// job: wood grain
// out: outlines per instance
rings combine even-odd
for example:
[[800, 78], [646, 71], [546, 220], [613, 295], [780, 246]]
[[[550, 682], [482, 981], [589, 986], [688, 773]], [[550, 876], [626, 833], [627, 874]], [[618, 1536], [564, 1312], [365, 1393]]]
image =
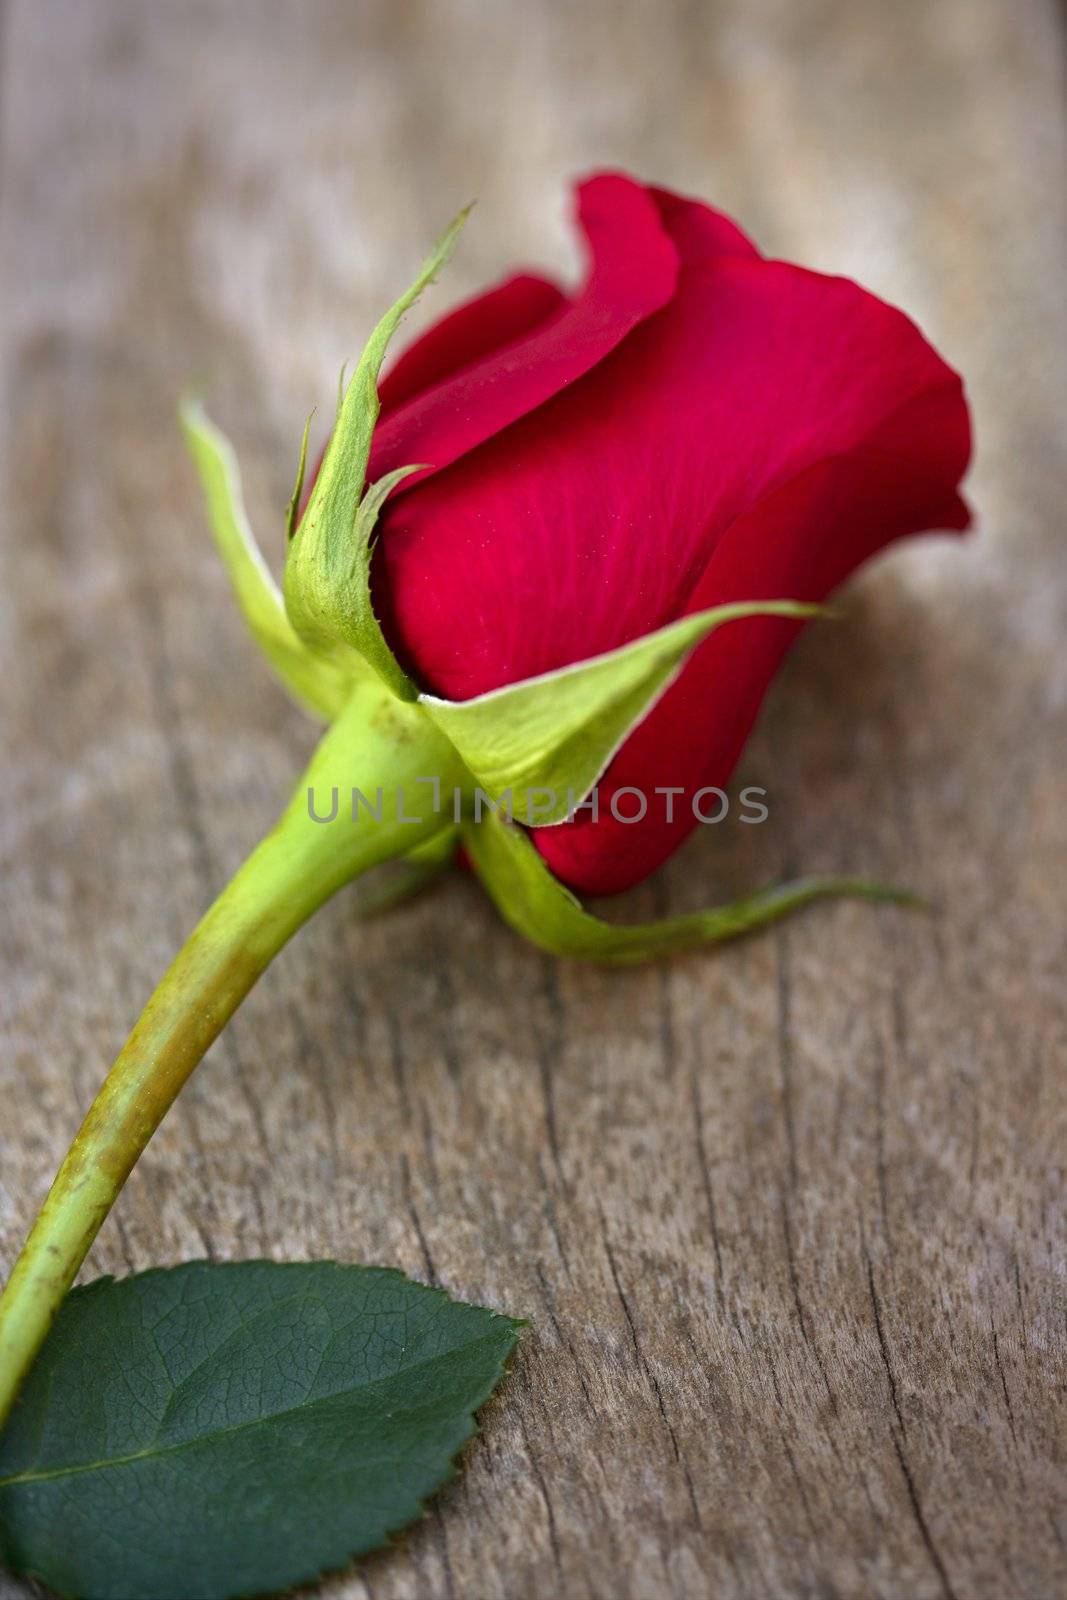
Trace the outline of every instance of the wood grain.
[[210, 550], [172, 416], [180, 387], [204, 377], [243, 454], [255, 523], [276, 556], [301, 424], [442, 221], [472, 194], [481, 202], [455, 267], [422, 316], [521, 260], [574, 270], [562, 212], [566, 176], [607, 161], [709, 196], [743, 217], [769, 251], [855, 276], [909, 308], [970, 380], [980, 451], [971, 486], [981, 525], [967, 545], [932, 541], [896, 552], [850, 592], [846, 621], [808, 634], [774, 692], [744, 767], [772, 796], [766, 827], [708, 830], [618, 914], [681, 911], [795, 869], [865, 871], [924, 886], [940, 907], [932, 918], [860, 906], [827, 907], [738, 948], [624, 976], [553, 963], [517, 943], [466, 879], [368, 929], [342, 898], [297, 939], [230, 1027], [158, 1136], [92, 1255], [94, 1274], [199, 1256], [326, 1256], [390, 1263], [531, 1320], [521, 1356], [458, 1480], [396, 1549], [322, 1586], [330, 1600], [534, 1600], [537, 1596], [1053, 1600], [1067, 1588], [1064, 1500], [1067, 763], [1063, 430], [1065, 152], [1060, 15], [1049, 0], [819, 0], [398, 4], [10, 0], [3, 23], [0, 136], [3, 314], [3, 998], [0, 1256], [10, 1263], [81, 1112], [168, 957], [276, 811], [314, 736], [258, 669]]

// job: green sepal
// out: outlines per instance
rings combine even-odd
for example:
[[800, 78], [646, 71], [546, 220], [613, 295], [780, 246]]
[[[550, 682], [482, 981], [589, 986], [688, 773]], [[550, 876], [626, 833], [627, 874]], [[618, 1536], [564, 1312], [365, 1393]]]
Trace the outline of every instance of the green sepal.
[[353, 579], [349, 592], [351, 609], [347, 615], [352, 634], [359, 639], [358, 649], [363, 660], [374, 669], [385, 684], [401, 699], [414, 702], [418, 696], [418, 686], [400, 667], [386, 641], [372, 606], [370, 578], [377, 520], [382, 507], [391, 490], [406, 477], [423, 469], [420, 464], [413, 464], [396, 469], [375, 482], [367, 490], [357, 510], [352, 539], [351, 560]]
[[[808, 618], [821, 612], [821, 607], [787, 600], [728, 604], [688, 616], [611, 652], [457, 703], [423, 694], [419, 701], [436, 725], [449, 737], [478, 785], [496, 802], [510, 790], [516, 819], [544, 826], [560, 823], [588, 795], [623, 742], [679, 672], [687, 655], [717, 628], [733, 620], [757, 616]], [[545, 792], [545, 801], [528, 814], [524, 800], [533, 789]]]
[[308, 414], [305, 422], [296, 477], [292, 494], [288, 503], [286, 523], [287, 529], [287, 541], [291, 541], [295, 533], [305, 476], [310, 428], [314, 412]]
[[465, 825], [462, 836], [480, 877], [504, 919], [521, 935], [552, 954], [610, 964], [633, 964], [663, 957], [684, 949], [724, 942], [764, 927], [820, 899], [841, 897], [919, 906], [925, 902], [910, 892], [847, 876], [817, 876], [769, 888], [723, 906], [649, 923], [626, 926], [607, 924], [584, 910], [575, 896], [554, 876], [524, 830], [487, 811], [480, 822]]
[[370, 544], [375, 519], [388, 491], [415, 466], [388, 475], [363, 496], [373, 431], [380, 411], [377, 389], [379, 371], [390, 340], [400, 320], [447, 260], [470, 208], [465, 209], [435, 244], [413, 284], [378, 323], [348, 384], [344, 385], [335, 425], [307, 507], [289, 547], [284, 578], [285, 607], [297, 633], [312, 645], [340, 646], [355, 651], [372, 666], [397, 696], [410, 701], [417, 697], [417, 688], [395, 661], [373, 612], [370, 593]]
[[180, 406], [180, 421], [190, 454], [199, 474], [212, 533], [227, 570], [237, 600], [251, 634], [285, 688], [303, 706], [332, 721], [348, 700], [355, 680], [367, 672], [358, 662], [348, 670], [312, 651], [296, 633], [286, 613], [281, 593], [252, 534], [245, 509], [236, 454], [226, 436], [210, 421], [198, 399], [187, 397]]

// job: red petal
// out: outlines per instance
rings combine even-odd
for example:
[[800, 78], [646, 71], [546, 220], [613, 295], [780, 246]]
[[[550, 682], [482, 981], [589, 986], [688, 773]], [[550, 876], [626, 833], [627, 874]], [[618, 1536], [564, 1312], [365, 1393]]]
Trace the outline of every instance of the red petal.
[[[928, 527], [965, 527], [968, 513], [955, 492], [970, 452], [969, 421], [959, 381], [908, 319], [853, 284], [760, 259], [732, 223], [697, 204], [658, 194], [661, 215], [683, 267], [670, 306], [646, 318], [570, 386], [537, 403], [542, 374], [524, 367], [542, 351], [553, 379], [566, 352], [554, 338], [570, 312], [402, 409], [397, 418], [420, 410], [465, 455], [388, 506], [375, 576], [376, 600], [391, 642], [424, 686], [459, 699], [608, 650], [692, 610], [737, 598], [821, 598], [887, 541]], [[566, 881], [589, 893], [621, 889], [655, 868], [695, 824], [685, 805], [668, 827], [650, 792], [657, 786], [723, 784], [733, 766], [773, 673], [796, 628], [778, 621], [734, 623], [710, 640], [616, 758], [601, 794], [605, 811], [613, 783], [648, 790], [651, 814], [640, 824], [580, 822], [534, 835], [542, 852]], [[489, 436], [482, 431], [498, 383], [508, 401]], [[515, 396], [527, 402], [525, 414], [505, 426]], [[397, 460], [427, 459], [421, 449], [404, 448]]]
[[733, 220], [700, 201], [680, 196], [670, 191], [654, 187], [649, 191], [654, 197], [684, 266], [708, 265], [719, 257], [732, 255], [759, 259], [760, 253], [754, 244]]
[[[430, 389], [418, 394], [383, 418], [374, 436], [369, 476], [373, 480], [398, 467], [424, 461], [441, 470], [543, 404], [599, 364], [637, 324], [666, 303], [674, 292], [678, 265], [676, 250], [663, 226], [656, 203], [643, 187], [621, 175], [601, 174], [579, 188], [579, 218], [592, 254], [592, 269], [581, 292], [544, 323]], [[421, 480], [413, 477], [396, 492], [400, 494]]]
[[[727, 530], [686, 610], [694, 610], [742, 599], [789, 597], [819, 602], [862, 563], [892, 540], [926, 528], [965, 529], [970, 521], [967, 508], [951, 486], [964, 469], [969, 452], [969, 423], [958, 380], [951, 379], [915, 398], [874, 431], [862, 448], [815, 465], [767, 497]], [[535, 843], [555, 872], [575, 889], [591, 894], [613, 893], [633, 885], [661, 865], [695, 826], [690, 797], [702, 786], [727, 784], [776, 669], [800, 626], [766, 618], [729, 624], [697, 650], [681, 675], [623, 746], [599, 786], [600, 818], [535, 832]], [[613, 792], [634, 785], [647, 793], [650, 814], [639, 824], [618, 823], [609, 810]], [[653, 794], [657, 785], [685, 787], [688, 795], [674, 797], [674, 824], [666, 823], [666, 798]], [[631, 796], [618, 807], [623, 815], [632, 815], [637, 803]], [[705, 809], [714, 814], [715, 800], [709, 796]]]
[[[851, 283], [756, 259], [730, 257], [684, 270], [671, 306], [646, 322], [580, 382], [387, 508], [375, 597], [390, 640], [423, 686], [458, 700], [614, 648], [683, 614], [723, 532], [771, 492], [822, 460], [857, 450], [892, 412], [953, 375], [907, 319]], [[954, 488], [966, 461], [957, 450], [940, 463], [947, 491]], [[870, 509], [865, 506], [852, 538], [861, 544]], [[905, 485], [914, 468], [903, 462]]]
[[491, 352], [531, 332], [566, 305], [566, 297], [556, 285], [532, 274], [516, 275], [451, 312], [406, 348], [379, 382], [379, 395], [384, 413], [392, 412], [429, 388], [439, 384]]
[[[427, 390], [460, 373], [464, 368], [537, 328], [556, 314], [568, 301], [556, 284], [532, 274], [519, 274], [507, 279], [446, 315], [410, 344], [379, 379], [378, 390], [382, 411], [379, 433], [386, 417]], [[305, 512], [326, 451], [324, 445], [306, 479], [299, 507], [299, 516]]]

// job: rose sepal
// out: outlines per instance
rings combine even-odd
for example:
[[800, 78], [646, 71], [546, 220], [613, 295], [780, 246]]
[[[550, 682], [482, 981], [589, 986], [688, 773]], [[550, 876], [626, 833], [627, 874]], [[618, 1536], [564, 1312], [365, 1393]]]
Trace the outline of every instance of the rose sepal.
[[918, 906], [926, 903], [911, 891], [889, 887], [866, 879], [834, 875], [814, 876], [767, 888], [724, 905], [648, 923], [624, 925], [608, 923], [592, 915], [552, 873], [524, 830], [489, 810], [475, 823], [465, 824], [462, 840], [487, 890], [504, 920], [523, 937], [552, 955], [613, 965], [636, 964], [665, 957], [680, 951], [725, 942], [767, 926], [821, 899], [844, 898]]
[[397, 661], [382, 632], [372, 604], [370, 582], [374, 530], [381, 504], [398, 481], [422, 468], [418, 463], [395, 470], [364, 492], [372, 438], [381, 407], [376, 386], [387, 347], [401, 319], [448, 259], [470, 207], [462, 211], [437, 241], [410, 287], [378, 322], [347, 385], [343, 383], [336, 421], [306, 507], [289, 544], [283, 581], [284, 605], [296, 633], [315, 650], [353, 655], [370, 666], [398, 699], [416, 700], [419, 689]]
[[430, 719], [453, 743], [478, 786], [495, 802], [509, 795], [515, 819], [541, 827], [564, 823], [589, 795], [618, 750], [681, 671], [690, 653], [722, 625], [756, 616], [807, 619], [826, 612], [824, 607], [787, 600], [765, 600], [724, 605], [689, 615], [617, 649], [458, 703], [424, 693], [418, 699]]
[[251, 634], [282, 685], [303, 708], [326, 720], [332, 720], [342, 711], [357, 680], [370, 674], [360, 657], [339, 662], [326, 651], [313, 649], [297, 634], [287, 614], [281, 592], [268, 567], [252, 531], [245, 507], [238, 461], [230, 441], [207, 415], [199, 399], [189, 394], [180, 404], [179, 417], [186, 444], [200, 479], [210, 527], [240, 609]]

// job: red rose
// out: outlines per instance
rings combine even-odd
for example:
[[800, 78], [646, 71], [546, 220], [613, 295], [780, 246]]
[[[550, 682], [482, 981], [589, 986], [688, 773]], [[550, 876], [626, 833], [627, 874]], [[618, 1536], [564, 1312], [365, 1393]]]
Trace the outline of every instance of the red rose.
[[[303, 515], [298, 518], [308, 436], [306, 427], [289, 515], [284, 587], [277, 585], [250, 531], [232, 448], [190, 396], [181, 414], [217, 544], [251, 633], [288, 691], [330, 723], [282, 816], [211, 907], [171, 965], [91, 1108], [13, 1271], [0, 1305], [0, 1428], [106, 1213], [177, 1091], [275, 952], [343, 884], [397, 856], [407, 865], [385, 897], [409, 893], [447, 865], [460, 834], [504, 918], [543, 949], [571, 957], [624, 962], [735, 938], [828, 895], [907, 902], [908, 894], [857, 878], [811, 877], [694, 914], [620, 928], [589, 915], [551, 873], [588, 892], [619, 890], [653, 870], [694, 826], [696, 791], [725, 783], [799, 616], [890, 539], [930, 527], [965, 528], [970, 517], [956, 490], [970, 453], [970, 427], [960, 382], [907, 319], [852, 284], [763, 259], [732, 223], [702, 205], [604, 174], [580, 187], [580, 214], [594, 265], [575, 299], [536, 277], [516, 277], [442, 321], [379, 382], [382, 358], [401, 316], [448, 257], [466, 213], [441, 235], [414, 281], [378, 322], [339, 400], [336, 424]], [[503, 804], [517, 779], [553, 801], [537, 814], [555, 819], [601, 775], [602, 815], [523, 833], [494, 809], [479, 821], [480, 795]], [[612, 796], [680, 790], [673, 812], [613, 813]], [[393, 813], [349, 783], [389, 779]], [[461, 806], [450, 815], [440, 804], [446, 783]], [[333, 798], [324, 816], [313, 805], [317, 788]], [[340, 817], [341, 787], [351, 790], [351, 816]], [[357, 795], [375, 820], [360, 823]]]
[[[684, 615], [732, 601], [786, 597], [817, 602], [891, 539], [933, 528], [963, 530], [970, 516], [956, 489], [970, 454], [970, 425], [961, 382], [905, 316], [849, 281], [765, 259], [731, 221], [707, 207], [616, 174], [600, 174], [578, 187], [579, 218], [592, 255], [589, 276], [573, 299], [537, 276], [516, 276], [442, 320], [402, 356], [381, 383], [382, 416], [374, 439], [368, 480], [415, 460], [434, 467], [399, 485], [385, 508], [373, 576], [375, 604], [389, 643], [422, 688], [457, 701], [621, 646]], [[733, 769], [774, 671], [801, 624], [756, 617], [723, 627], [696, 650], [680, 676], [618, 751], [600, 785], [600, 815], [534, 831], [537, 847], [559, 877], [584, 893], [621, 891], [658, 867], [695, 825], [691, 806], [678, 799], [672, 824], [655, 804], [641, 823], [618, 823], [608, 809], [616, 788], [723, 785]]]

